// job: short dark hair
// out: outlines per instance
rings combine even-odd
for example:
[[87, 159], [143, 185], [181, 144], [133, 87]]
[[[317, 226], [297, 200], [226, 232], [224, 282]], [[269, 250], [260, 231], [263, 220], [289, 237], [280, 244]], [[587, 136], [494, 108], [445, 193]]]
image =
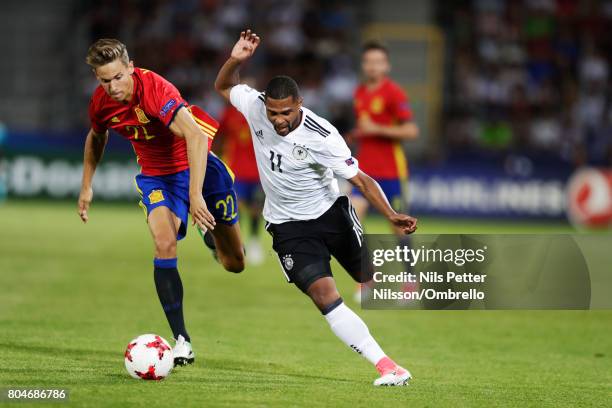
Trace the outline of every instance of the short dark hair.
[[276, 76], [269, 81], [266, 88], [265, 93], [265, 98], [280, 99], [284, 99], [290, 96], [296, 99], [300, 97], [299, 88], [295, 80], [288, 76], [283, 75], [279, 76]]
[[362, 49], [362, 55], [369, 51], [374, 50], [382, 51], [388, 58], [389, 56], [389, 51], [387, 47], [382, 43], [377, 41], [370, 41], [363, 44]]

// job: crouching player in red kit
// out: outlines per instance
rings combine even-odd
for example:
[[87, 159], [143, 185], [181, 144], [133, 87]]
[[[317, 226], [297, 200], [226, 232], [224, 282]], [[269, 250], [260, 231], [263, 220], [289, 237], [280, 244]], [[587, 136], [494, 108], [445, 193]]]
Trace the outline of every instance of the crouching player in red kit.
[[78, 212], [83, 222], [88, 221], [88, 209], [93, 197], [92, 182], [96, 167], [102, 156], [108, 137], [108, 129], [114, 130], [132, 143], [141, 171], [135, 180], [141, 196], [141, 202], [155, 246], [154, 269], [154, 281], [159, 298], [176, 341], [174, 349], [175, 365], [185, 365], [194, 361], [194, 355], [183, 317], [183, 287], [177, 268], [177, 241], [186, 236], [189, 213], [197, 227], [211, 232], [218, 260], [230, 272], [241, 272], [244, 268], [244, 255], [237, 215], [236, 200], [231, 173], [222, 161], [208, 151], [219, 124], [199, 107], [189, 105], [172, 84], [153, 72], [135, 67], [129, 59], [125, 45], [114, 39], [100, 39], [89, 48], [86, 63], [91, 66], [99, 84], [90, 101], [89, 112], [91, 127], [85, 143], [82, 185], [78, 203]]

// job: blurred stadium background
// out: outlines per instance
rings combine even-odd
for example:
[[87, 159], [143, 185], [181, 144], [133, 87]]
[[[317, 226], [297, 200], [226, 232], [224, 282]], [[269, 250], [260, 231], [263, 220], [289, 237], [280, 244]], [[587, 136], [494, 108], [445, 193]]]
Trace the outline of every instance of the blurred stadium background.
[[[261, 51], [245, 70], [262, 85], [274, 74], [285, 73], [298, 78], [307, 105], [329, 119], [344, 133], [353, 127], [352, 95], [359, 78], [359, 44], [373, 37], [389, 45], [393, 67], [392, 77], [407, 89], [422, 137], [405, 145], [411, 168], [411, 211], [418, 216], [530, 219], [547, 219], [562, 222], [569, 218], [607, 226], [612, 218], [612, 118], [610, 64], [612, 41], [606, 34], [612, 20], [612, 1], [561, 0], [385, 1], [248, 0], [122, 1], [28, 0], [3, 4], [0, 26], [5, 38], [12, 38], [5, 45], [0, 80], [4, 95], [0, 104], [1, 181], [0, 195], [11, 198], [75, 198], [79, 191], [81, 150], [88, 125], [86, 107], [96, 81], [83, 61], [88, 44], [100, 37], [118, 37], [126, 44], [136, 65], [155, 70], [173, 82], [190, 102], [201, 105], [218, 118], [224, 105], [213, 89], [212, 82], [238, 32], [246, 26], [255, 29], [264, 39]], [[96, 200], [135, 200], [132, 176], [138, 171], [128, 143], [113, 136], [95, 183]], [[571, 189], [568, 182], [578, 170], [587, 168], [597, 171], [579, 172]]]
[[[271, 252], [261, 266], [251, 266], [239, 276], [222, 272], [193, 230], [179, 247], [188, 321], [199, 362], [156, 385], [132, 381], [122, 369], [122, 351], [130, 338], [150, 331], [171, 338], [150, 278], [151, 246], [132, 180], [138, 169], [129, 143], [112, 134], [94, 184], [95, 195], [89, 223], [83, 227], [76, 213], [89, 98], [96, 84], [83, 58], [90, 43], [100, 37], [117, 37], [125, 42], [136, 65], [157, 71], [176, 84], [187, 99], [218, 116], [224, 106], [212, 89], [213, 78], [241, 29], [251, 27], [263, 36], [262, 48], [244, 70], [262, 84], [279, 72], [297, 77], [307, 105], [347, 133], [354, 125], [352, 91], [359, 80], [359, 46], [368, 38], [383, 40], [390, 48], [394, 79], [405, 87], [422, 133], [419, 139], [404, 146], [411, 163], [410, 211], [420, 219], [419, 233], [569, 233], [575, 229], [570, 222], [609, 228], [612, 217], [612, 84], [610, 76], [612, 1], [533, 0], [409, 1], [226, 0], [142, 1], [25, 0], [1, 3], [0, 32], [4, 38], [0, 74], [0, 286], [0, 387], [69, 387], [73, 406], [365, 406], [463, 406], [600, 407], [609, 405], [611, 332], [610, 311], [484, 311], [358, 310], [387, 351], [411, 368], [416, 377], [410, 389], [371, 390], [372, 369], [334, 338], [307, 299], [286, 283]], [[355, 284], [333, 264], [339, 288], [349, 303]], [[366, 232], [387, 233], [389, 227], [381, 218], [368, 218]]]

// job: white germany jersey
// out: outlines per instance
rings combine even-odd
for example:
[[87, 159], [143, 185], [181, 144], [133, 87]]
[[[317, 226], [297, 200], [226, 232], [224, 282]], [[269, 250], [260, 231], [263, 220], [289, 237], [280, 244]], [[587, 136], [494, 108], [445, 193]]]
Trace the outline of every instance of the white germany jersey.
[[243, 114], [249, 124], [261, 183], [266, 197], [263, 213], [264, 220], [274, 224], [299, 220], [309, 220], [317, 218], [330, 208], [340, 194], [335, 175], [349, 180], [358, 174], [357, 160], [351, 156], [350, 150], [334, 126], [308, 109], [302, 107], [302, 118], [300, 124], [286, 136], [279, 136], [267, 117], [263, 93], [242, 84], [232, 87], [230, 94], [231, 103]]

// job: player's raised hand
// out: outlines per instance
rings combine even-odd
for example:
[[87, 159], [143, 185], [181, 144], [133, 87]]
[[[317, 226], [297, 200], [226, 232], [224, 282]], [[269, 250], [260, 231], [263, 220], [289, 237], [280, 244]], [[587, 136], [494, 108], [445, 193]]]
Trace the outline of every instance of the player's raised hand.
[[190, 197], [190, 210], [189, 210], [193, 220], [193, 225], [198, 225], [198, 227], [204, 231], [209, 230], [214, 230], [215, 224], [215, 220], [212, 214], [208, 210], [205, 202], [202, 196], [200, 196], [194, 199]]
[[398, 213], [393, 215], [389, 217], [389, 221], [395, 226], [402, 230], [403, 234], [410, 234], [414, 232], [417, 228], [417, 219], [408, 215]]
[[242, 62], [251, 57], [255, 51], [260, 42], [260, 37], [249, 29], [245, 30], [247, 31], [242, 31], [239, 39], [234, 46], [231, 53], [231, 57], [236, 59]]
[[78, 207], [77, 211], [82, 221], [85, 223], [88, 221], [88, 210], [93, 197], [93, 191], [91, 187], [83, 187], [80, 192], [78, 200]]

